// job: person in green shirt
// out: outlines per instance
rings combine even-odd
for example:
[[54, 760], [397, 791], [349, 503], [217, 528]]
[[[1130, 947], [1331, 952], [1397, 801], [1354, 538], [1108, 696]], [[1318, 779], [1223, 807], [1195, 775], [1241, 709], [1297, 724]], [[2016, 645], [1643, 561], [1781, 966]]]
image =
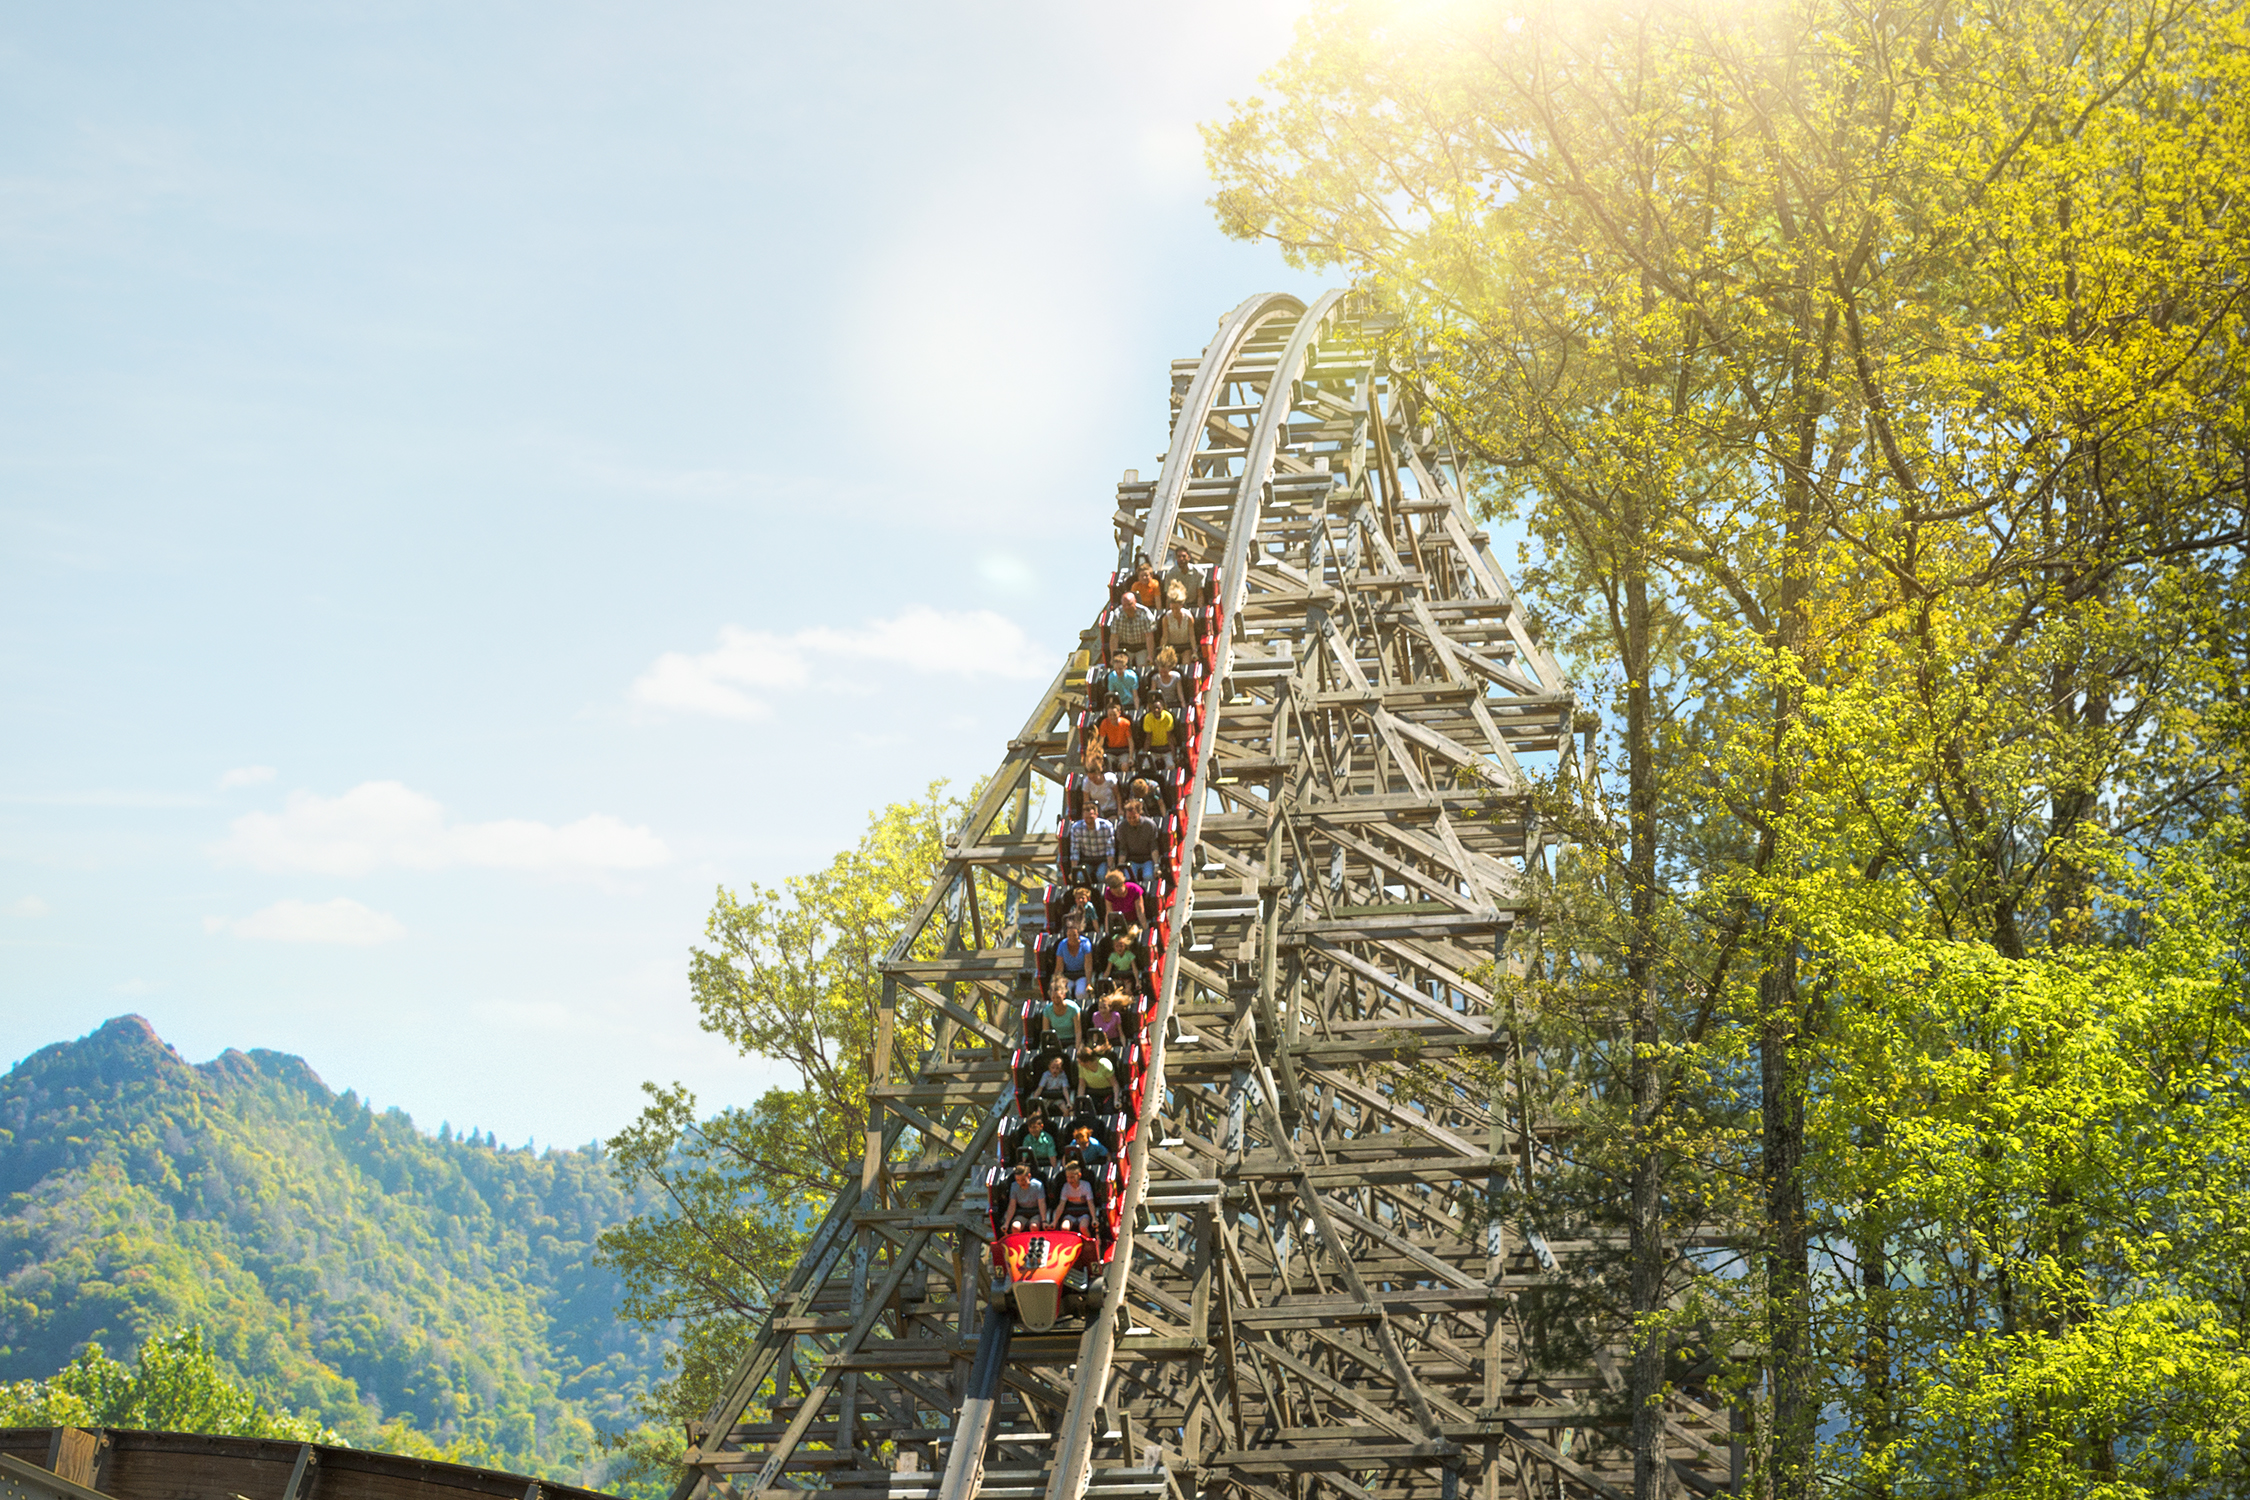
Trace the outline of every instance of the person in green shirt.
[[[1080, 1007], [1069, 998], [1069, 989], [1058, 983], [1047, 1005], [1033, 1013], [1035, 1023], [1044, 1034], [1048, 1045], [1060, 1048], [1076, 1049], [1081, 1039]], [[1086, 973], [1094, 967], [1090, 952], [1083, 961]]]
[[1108, 1049], [1108, 1039], [1100, 1030], [1094, 1030], [1088, 1037], [1086, 1046], [1079, 1059], [1078, 1072], [1081, 1097], [1088, 1102], [1100, 1101], [1113, 1109], [1117, 1107], [1117, 1077], [1114, 1062]]
[[1060, 1144], [1047, 1122], [1043, 1111], [1035, 1105], [1027, 1120], [1026, 1129], [1019, 1146], [1019, 1155], [1028, 1157], [1035, 1171], [1044, 1173], [1053, 1167], [1059, 1155]]

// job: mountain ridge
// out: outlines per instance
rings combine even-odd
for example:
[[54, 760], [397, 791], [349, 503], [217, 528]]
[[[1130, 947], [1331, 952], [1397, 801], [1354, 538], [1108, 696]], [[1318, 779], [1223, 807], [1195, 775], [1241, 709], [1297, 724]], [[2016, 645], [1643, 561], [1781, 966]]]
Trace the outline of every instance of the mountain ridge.
[[504, 1148], [470, 1136], [424, 1135], [401, 1109], [376, 1111], [350, 1089], [335, 1093], [301, 1057], [268, 1049], [230, 1049], [191, 1065], [142, 1016], [121, 1015], [81, 1038], [41, 1047], [0, 1078], [0, 1381], [47, 1376], [89, 1341], [126, 1358], [149, 1332], [200, 1324], [221, 1360], [273, 1402], [316, 1413], [350, 1440], [370, 1444], [399, 1422], [523, 1471], [598, 1484], [595, 1432], [633, 1425], [629, 1400], [660, 1377], [664, 1343], [615, 1319], [618, 1283], [591, 1260], [600, 1232], [648, 1206], [614, 1181], [599, 1148]]

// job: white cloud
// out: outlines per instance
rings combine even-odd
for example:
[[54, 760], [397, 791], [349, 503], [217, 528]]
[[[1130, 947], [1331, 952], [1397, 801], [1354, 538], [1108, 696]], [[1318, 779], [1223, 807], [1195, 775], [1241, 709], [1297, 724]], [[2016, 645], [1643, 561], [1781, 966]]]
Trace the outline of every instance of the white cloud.
[[332, 799], [303, 791], [291, 792], [281, 813], [253, 813], [233, 821], [228, 838], [212, 851], [222, 860], [269, 871], [300, 871], [349, 876], [388, 866], [427, 870], [459, 866], [520, 870], [546, 874], [576, 874], [649, 868], [669, 861], [671, 851], [646, 825], [629, 825], [609, 815], [593, 815], [560, 827], [529, 820], [450, 824], [439, 802], [393, 781], [366, 783]]
[[277, 773], [275, 767], [260, 765], [253, 765], [229, 769], [220, 778], [218, 784], [221, 791], [257, 785], [272, 781]]
[[34, 919], [46, 917], [51, 914], [52, 908], [46, 901], [35, 895], [27, 895], [14, 903], [12, 910], [18, 915]]
[[990, 611], [945, 612], [918, 606], [897, 616], [849, 629], [813, 627], [786, 635], [724, 627], [717, 648], [700, 654], [665, 652], [630, 687], [632, 701], [647, 707], [745, 720], [761, 719], [771, 712], [770, 702], [745, 690], [768, 693], [819, 685], [845, 691], [856, 685], [879, 685], [885, 669], [898, 669], [920, 679], [954, 677], [1042, 678], [1057, 664], [1035, 646], [1013, 621]]
[[366, 946], [394, 940], [404, 935], [406, 929], [393, 917], [341, 896], [320, 904], [287, 898], [241, 919], [205, 918], [205, 930], [258, 941]]

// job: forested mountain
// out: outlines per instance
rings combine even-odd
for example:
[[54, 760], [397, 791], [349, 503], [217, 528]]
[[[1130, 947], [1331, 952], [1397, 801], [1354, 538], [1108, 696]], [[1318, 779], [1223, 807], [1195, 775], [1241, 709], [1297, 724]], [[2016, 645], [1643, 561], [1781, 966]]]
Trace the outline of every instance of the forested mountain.
[[123, 1016], [85, 1037], [33, 1053], [0, 1081], [0, 1381], [52, 1375], [87, 1341], [128, 1359], [147, 1333], [200, 1324], [220, 1359], [273, 1403], [311, 1411], [356, 1444], [419, 1448], [399, 1422], [475, 1461], [595, 1483], [603, 1476], [595, 1432], [632, 1426], [627, 1402], [661, 1375], [661, 1344], [616, 1320], [617, 1280], [592, 1262], [597, 1236], [639, 1207], [616, 1181], [598, 1150], [498, 1148], [488, 1136], [424, 1135], [401, 1110], [376, 1111], [349, 1090], [334, 1094], [300, 1057], [253, 1049], [190, 1066], [140, 1016]]

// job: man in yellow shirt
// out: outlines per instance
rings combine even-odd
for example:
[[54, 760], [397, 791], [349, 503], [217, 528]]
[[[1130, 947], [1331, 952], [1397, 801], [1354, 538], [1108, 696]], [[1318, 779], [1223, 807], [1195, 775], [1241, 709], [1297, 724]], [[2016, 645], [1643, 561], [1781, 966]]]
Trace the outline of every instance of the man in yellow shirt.
[[1163, 702], [1158, 701], [1142, 715], [1140, 725], [1148, 757], [1169, 769], [1173, 762], [1174, 729], [1177, 723], [1176, 717]]

